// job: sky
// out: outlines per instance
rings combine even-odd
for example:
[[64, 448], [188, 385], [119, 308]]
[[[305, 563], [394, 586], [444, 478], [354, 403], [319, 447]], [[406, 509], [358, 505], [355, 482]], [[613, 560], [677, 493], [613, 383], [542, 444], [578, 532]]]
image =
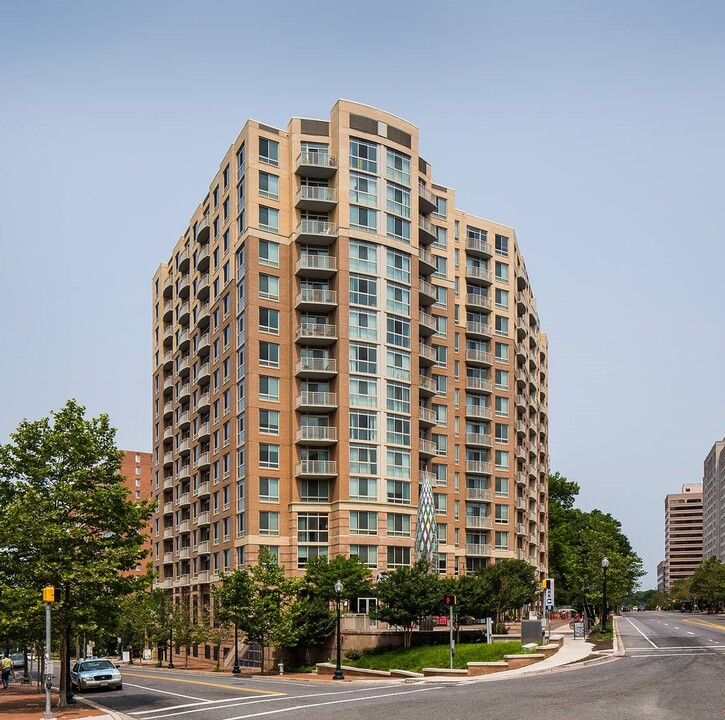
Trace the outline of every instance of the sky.
[[275, 2], [20, 2], [0, 0], [0, 306], [4, 323], [0, 359], [0, 444], [23, 418], [39, 419], [75, 396], [93, 414], [109, 412], [121, 448], [151, 449], [151, 277], [181, 234], [229, 147], [249, 117], [283, 128], [292, 116], [326, 118], [338, 98], [352, 99], [397, 114], [420, 127], [421, 154], [432, 164], [434, 181], [456, 189], [458, 208], [515, 227], [550, 348], [550, 466], [581, 485], [578, 506], [612, 512], [645, 562], [644, 588], [656, 586], [656, 566], [664, 552], [664, 495], [702, 478], [702, 461], [714, 442], [724, 436], [725, 340], [722, 323], [725, 207], [725, 6], [718, 2], [526, 2], [461, 1]]

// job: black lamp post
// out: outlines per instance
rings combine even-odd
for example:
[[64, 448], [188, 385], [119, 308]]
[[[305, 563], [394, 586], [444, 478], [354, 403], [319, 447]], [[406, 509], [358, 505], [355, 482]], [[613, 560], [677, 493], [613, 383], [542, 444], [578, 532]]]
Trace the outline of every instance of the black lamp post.
[[236, 675], [240, 674], [241, 672], [239, 664], [238, 651], [238, 626], [235, 620], [234, 627], [234, 632], [235, 652], [234, 663], [232, 673]]
[[607, 569], [609, 565], [609, 561], [608, 558], [604, 557], [601, 564], [603, 569], [603, 590], [602, 605], [601, 628], [601, 632], [604, 633], [606, 629], [607, 615], [607, 598], [606, 594], [607, 590]]
[[334, 588], [336, 595], [337, 630], [337, 659], [335, 672], [333, 676], [333, 680], [344, 680], [344, 677], [341, 666], [341, 594], [343, 590], [343, 583], [338, 579], [335, 584]]
[[171, 612], [169, 615], [170, 628], [169, 651], [169, 658], [168, 669], [174, 669], [173, 656], [173, 615]]

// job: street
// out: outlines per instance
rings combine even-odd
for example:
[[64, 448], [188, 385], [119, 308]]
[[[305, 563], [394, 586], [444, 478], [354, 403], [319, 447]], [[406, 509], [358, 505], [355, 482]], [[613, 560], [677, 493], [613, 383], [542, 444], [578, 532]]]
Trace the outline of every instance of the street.
[[243, 720], [260, 717], [293, 717], [302, 720], [395, 718], [399, 720], [511, 720], [585, 720], [605, 717], [609, 720], [712, 720], [723, 716], [725, 700], [722, 677], [725, 672], [725, 618], [714, 616], [646, 612], [630, 613], [619, 618], [618, 625], [626, 651], [624, 656], [605, 663], [524, 678], [450, 684], [434, 683], [346, 682], [342, 683], [270, 679], [235, 678], [211, 673], [190, 674], [143, 668], [125, 668], [123, 691], [89, 694], [92, 700], [141, 720]]

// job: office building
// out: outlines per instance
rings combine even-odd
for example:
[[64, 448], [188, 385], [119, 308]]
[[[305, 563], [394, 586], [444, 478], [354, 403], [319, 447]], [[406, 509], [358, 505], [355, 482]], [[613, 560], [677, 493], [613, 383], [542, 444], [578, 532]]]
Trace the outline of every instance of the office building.
[[[125, 484], [130, 492], [129, 499], [138, 502], [149, 499], [155, 494], [152, 490], [152, 453], [136, 451], [122, 451], [121, 474], [125, 479]], [[150, 560], [150, 555], [138, 564], [131, 574], [138, 575], [142, 574]], [[147, 532], [149, 539], [142, 549], [150, 551], [152, 528], [148, 527]]]
[[703, 557], [708, 558], [714, 556], [723, 562], [725, 549], [725, 523], [723, 519], [725, 512], [725, 455], [723, 451], [725, 447], [725, 440], [715, 442], [704, 461], [703, 482]]
[[547, 568], [548, 352], [525, 264], [513, 228], [456, 209], [454, 189], [433, 182], [431, 165], [419, 154], [419, 129], [405, 120], [365, 105], [339, 100], [327, 120], [293, 118], [285, 130], [249, 120], [222, 160], [201, 204], [154, 277], [152, 289], [154, 490], [160, 503], [153, 534], [157, 586], [207, 602], [210, 587], [224, 571], [256, 562], [260, 546], [268, 546], [292, 575], [301, 575], [310, 557], [356, 554], [376, 574], [415, 562], [416, 516], [421, 487], [432, 486], [437, 541], [436, 564], [440, 574], [463, 574], [507, 557], [524, 559], [544, 578]]
[[[682, 493], [668, 494], [665, 499], [665, 567], [663, 572], [666, 589], [670, 589], [675, 581], [692, 576], [697, 566], [703, 561], [703, 486], [699, 483], [682, 485]], [[658, 586], [660, 576], [658, 567]]]

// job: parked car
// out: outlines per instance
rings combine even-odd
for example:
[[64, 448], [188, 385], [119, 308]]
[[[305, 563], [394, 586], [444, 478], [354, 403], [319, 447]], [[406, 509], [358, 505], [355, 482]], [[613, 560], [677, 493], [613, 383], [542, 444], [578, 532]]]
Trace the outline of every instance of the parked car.
[[19, 652], [10, 654], [10, 659], [12, 660], [14, 668], [20, 668], [24, 667], [24, 656], [23, 652]]
[[71, 685], [80, 691], [102, 688], [122, 689], [122, 677], [120, 672], [110, 660], [95, 658], [76, 661], [70, 672]]

